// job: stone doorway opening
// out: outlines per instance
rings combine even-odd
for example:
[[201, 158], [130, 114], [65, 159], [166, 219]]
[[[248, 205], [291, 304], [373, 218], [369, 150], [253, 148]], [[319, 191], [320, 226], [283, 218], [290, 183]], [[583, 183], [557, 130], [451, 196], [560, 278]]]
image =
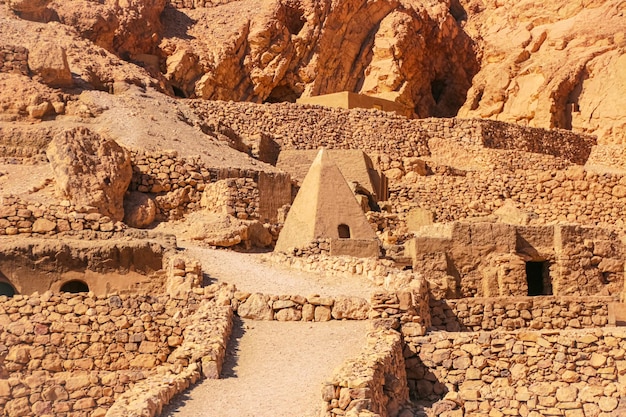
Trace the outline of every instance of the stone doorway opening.
[[10, 283], [6, 282], [0, 282], [0, 295], [4, 295], [8, 297], [12, 297], [16, 294], [16, 290], [15, 289]]
[[551, 295], [551, 288], [549, 274], [549, 266], [547, 261], [533, 261], [531, 262], [526, 262], [526, 278], [528, 290], [528, 296]]
[[89, 288], [87, 284], [85, 282], [78, 280], [73, 280], [65, 283], [60, 289], [61, 293], [62, 292], [74, 293], [89, 292]]

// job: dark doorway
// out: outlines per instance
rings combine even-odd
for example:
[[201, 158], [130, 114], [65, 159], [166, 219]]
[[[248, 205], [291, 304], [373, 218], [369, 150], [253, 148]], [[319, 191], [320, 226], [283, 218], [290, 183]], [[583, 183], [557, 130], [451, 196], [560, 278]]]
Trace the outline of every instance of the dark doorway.
[[89, 292], [89, 288], [87, 284], [81, 281], [77, 280], [73, 280], [65, 283], [60, 289], [61, 292], [76, 293], [85, 292]]
[[351, 237], [350, 230], [349, 226], [345, 224], [340, 224], [338, 227], [338, 232], [339, 238], [343, 238], [348, 239]]
[[5, 295], [3, 296], [11, 297], [15, 295], [16, 291], [14, 287], [10, 284], [6, 282], [0, 282], [0, 295]]
[[545, 279], [547, 275], [547, 267], [546, 262], [526, 262], [526, 276], [529, 296], [548, 295], [549, 290], [548, 285], [546, 285]]

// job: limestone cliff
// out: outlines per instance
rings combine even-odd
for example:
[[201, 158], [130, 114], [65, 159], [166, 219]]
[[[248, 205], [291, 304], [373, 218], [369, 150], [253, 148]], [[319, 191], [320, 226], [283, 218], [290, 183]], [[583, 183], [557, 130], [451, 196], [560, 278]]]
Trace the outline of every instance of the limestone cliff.
[[467, 0], [463, 2], [469, 16], [464, 29], [481, 47], [481, 69], [474, 78], [465, 103], [458, 116], [488, 118], [546, 128], [560, 128], [597, 134], [601, 143], [626, 143], [626, 39], [626, 1], [604, 0], [559, 0], [547, 2], [531, 0], [526, 1], [508, 0]]

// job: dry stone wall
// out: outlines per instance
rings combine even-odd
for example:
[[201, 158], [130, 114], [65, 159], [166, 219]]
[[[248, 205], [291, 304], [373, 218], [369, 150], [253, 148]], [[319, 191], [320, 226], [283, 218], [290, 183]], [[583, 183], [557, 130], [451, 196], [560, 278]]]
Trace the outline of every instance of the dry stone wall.
[[536, 330], [549, 329], [570, 329], [593, 328], [606, 326], [608, 322], [608, 303], [619, 301], [617, 297], [564, 297], [543, 296], [539, 297], [477, 298], [438, 300], [430, 300], [432, 326], [430, 330], [444, 330], [449, 332], [470, 331], [484, 331], [530, 329]]
[[399, 333], [392, 330], [379, 330], [368, 333], [367, 344], [356, 358], [350, 359], [337, 369], [331, 380], [325, 383], [322, 388], [322, 399], [323, 403], [321, 416], [332, 417], [348, 415], [356, 417], [397, 417], [408, 401], [408, 388], [406, 382], [406, 373], [402, 350], [402, 341]]
[[256, 220], [260, 218], [259, 211], [259, 190], [256, 182], [251, 178], [230, 178], [212, 183], [205, 186], [205, 190], [202, 199], [202, 206], [208, 210], [218, 213], [228, 214], [243, 220]]
[[173, 7], [180, 9], [184, 8], [188, 9], [201, 8], [208, 8], [230, 3], [232, 2], [241, 1], [239, 0], [169, 0], [168, 3]]
[[626, 411], [626, 331], [618, 328], [587, 330], [449, 333], [441, 332], [422, 337], [405, 337], [406, 347], [404, 353], [407, 369], [408, 384], [412, 397], [433, 403], [432, 409], [441, 417], [464, 416], [478, 417], [516, 415], [532, 417], [547, 416], [590, 416], [605, 417], [623, 415]]
[[482, 217], [491, 215], [507, 201], [529, 215], [529, 224], [546, 224], [562, 222], [604, 226], [608, 225], [625, 226], [621, 214], [626, 207], [626, 176], [608, 173], [600, 174], [577, 167], [561, 171], [549, 170], [539, 171], [519, 170], [511, 173], [489, 172], [467, 172], [461, 176], [432, 175], [420, 177], [411, 183], [390, 185], [390, 200], [394, 202], [393, 208], [394, 212], [404, 215], [413, 208], [419, 207], [432, 211], [436, 222], [446, 222], [475, 217]]
[[27, 76], [29, 75], [28, 60], [28, 49], [20, 46], [10, 45], [2, 45], [0, 48], [0, 73], [18, 73]]
[[[284, 103], [259, 105], [250, 103], [191, 101], [190, 105], [202, 118], [220, 121], [243, 137], [261, 133], [268, 134], [281, 143], [281, 149], [317, 149], [323, 146], [333, 149], [361, 149], [371, 157], [381, 171], [403, 166], [404, 158], [431, 156], [429, 141], [444, 139], [470, 147], [540, 153], [554, 156], [578, 164], [585, 164], [595, 142], [594, 137], [558, 130], [549, 131], [478, 119], [425, 119], [413, 120], [374, 110], [354, 109], [350, 110]], [[545, 140], [548, 134], [552, 140]]]
[[90, 293], [74, 294], [67, 293], [55, 294], [47, 292], [30, 296], [17, 295], [0, 303], [0, 316], [2, 330], [0, 340], [4, 353], [2, 387], [0, 400], [3, 412], [10, 416], [36, 416], [48, 414], [63, 416], [76, 412], [102, 414], [133, 383], [149, 376], [155, 367], [167, 362], [169, 356], [183, 341], [182, 333], [188, 319], [199, 305], [185, 300], [175, 300], [165, 296], [124, 296], [96, 297]]

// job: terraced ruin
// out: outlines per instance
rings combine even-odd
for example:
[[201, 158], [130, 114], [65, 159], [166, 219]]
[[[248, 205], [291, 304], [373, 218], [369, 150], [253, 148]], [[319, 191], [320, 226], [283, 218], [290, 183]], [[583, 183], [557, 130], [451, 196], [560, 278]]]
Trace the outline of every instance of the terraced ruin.
[[305, 0], [175, 1], [0, 1], [0, 411], [6, 416], [123, 417], [130, 416], [519, 417], [602, 417], [626, 415], [626, 283], [624, 278], [626, 186], [624, 154], [624, 44], [626, 1], [540, 2]]

